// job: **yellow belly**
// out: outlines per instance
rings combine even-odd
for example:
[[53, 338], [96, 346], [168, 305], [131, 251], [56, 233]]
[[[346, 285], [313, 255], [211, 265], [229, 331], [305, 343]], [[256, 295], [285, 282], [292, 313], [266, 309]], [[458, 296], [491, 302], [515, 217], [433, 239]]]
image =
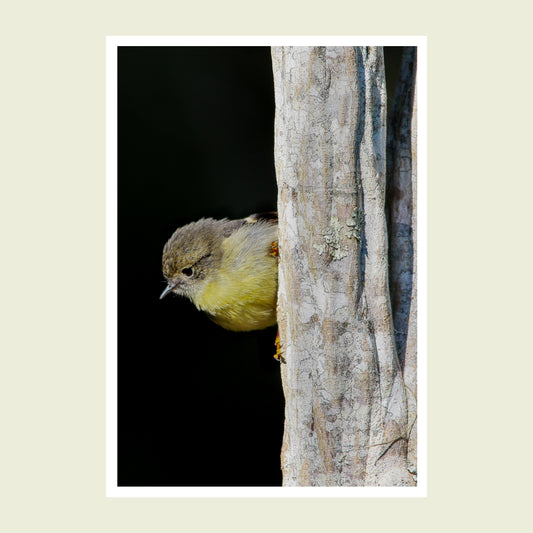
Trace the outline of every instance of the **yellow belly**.
[[263, 329], [276, 324], [276, 311], [275, 307], [267, 308], [255, 305], [250, 304], [239, 307], [225, 308], [218, 310], [217, 314], [213, 314], [207, 313], [210, 319], [226, 329], [234, 331], [247, 331]]
[[214, 322], [227, 329], [235, 331], [249, 331], [268, 327], [276, 324], [277, 281], [277, 260], [268, 261], [270, 268], [248, 273], [241, 271], [232, 276], [222, 273], [212, 282], [207, 284], [201, 295], [196, 299], [195, 304], [200, 310], [205, 311]]
[[247, 331], [269, 327], [276, 323], [278, 258], [272, 255], [272, 242], [277, 241], [277, 226], [259, 223], [245, 224], [224, 241], [221, 266], [211, 279], [205, 282], [199, 294], [195, 294], [193, 301], [200, 310], [205, 311], [214, 322], [227, 329], [237, 331]]

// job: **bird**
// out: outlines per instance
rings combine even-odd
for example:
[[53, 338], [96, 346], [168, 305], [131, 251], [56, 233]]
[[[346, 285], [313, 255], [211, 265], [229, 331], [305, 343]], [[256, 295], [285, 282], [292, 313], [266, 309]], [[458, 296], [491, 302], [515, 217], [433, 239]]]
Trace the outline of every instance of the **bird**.
[[[254, 214], [239, 220], [204, 218], [176, 229], [163, 248], [162, 269], [167, 285], [161, 295], [160, 300], [171, 293], [186, 297], [215, 323], [230, 331], [249, 331], [263, 329], [275, 325], [278, 281], [278, 227], [277, 212]], [[283, 362], [277, 333], [275, 358]]]

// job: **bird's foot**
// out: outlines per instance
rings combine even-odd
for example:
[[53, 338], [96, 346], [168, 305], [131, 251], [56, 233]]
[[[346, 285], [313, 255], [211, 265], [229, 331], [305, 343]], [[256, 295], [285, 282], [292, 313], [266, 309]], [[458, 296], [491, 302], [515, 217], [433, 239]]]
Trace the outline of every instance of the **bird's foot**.
[[279, 331], [278, 329], [277, 335], [275, 340], [276, 352], [273, 357], [281, 363], [286, 364], [286, 362], [282, 354], [281, 345], [280, 340]]

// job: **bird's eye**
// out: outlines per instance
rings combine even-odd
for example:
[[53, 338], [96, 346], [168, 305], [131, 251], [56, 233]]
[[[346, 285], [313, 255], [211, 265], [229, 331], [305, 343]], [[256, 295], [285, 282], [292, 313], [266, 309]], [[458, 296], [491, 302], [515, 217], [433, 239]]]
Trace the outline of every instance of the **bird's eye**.
[[188, 277], [192, 276], [193, 272], [192, 268], [187, 267], [187, 268], [182, 269], [182, 273]]

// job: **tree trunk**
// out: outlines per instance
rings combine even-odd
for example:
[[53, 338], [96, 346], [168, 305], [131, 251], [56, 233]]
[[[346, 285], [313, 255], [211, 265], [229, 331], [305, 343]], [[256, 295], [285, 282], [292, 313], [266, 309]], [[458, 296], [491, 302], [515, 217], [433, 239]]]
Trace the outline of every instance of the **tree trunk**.
[[408, 452], [409, 470], [415, 474], [417, 469], [417, 318], [416, 249], [417, 239], [416, 222], [417, 188], [416, 190], [417, 154], [416, 67], [416, 47], [406, 47], [403, 53], [399, 79], [396, 88], [388, 129], [387, 162], [387, 210], [389, 218], [389, 255], [391, 298], [397, 350], [407, 392], [409, 433]]
[[272, 50], [276, 101], [275, 154], [278, 187], [279, 237], [280, 257], [278, 319], [282, 349], [286, 364], [281, 367], [286, 404], [282, 462], [284, 486], [350, 486], [373, 485], [388, 486], [413, 485], [415, 481], [407, 469], [407, 398], [396, 350], [389, 291], [387, 228], [385, 212], [386, 148], [386, 96], [382, 49], [378, 47], [337, 48], [321, 47], [277, 47]]

